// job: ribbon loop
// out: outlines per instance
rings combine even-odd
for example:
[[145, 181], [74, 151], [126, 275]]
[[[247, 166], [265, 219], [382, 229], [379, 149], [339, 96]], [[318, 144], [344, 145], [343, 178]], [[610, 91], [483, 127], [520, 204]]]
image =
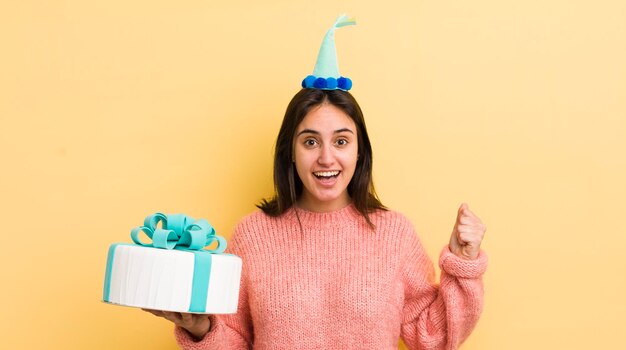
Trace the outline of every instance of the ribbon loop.
[[173, 249], [177, 244], [179, 238], [174, 230], [166, 230], [157, 228], [154, 232], [153, 237], [153, 246], [158, 248]]
[[[223, 237], [216, 235], [215, 230], [207, 220], [203, 219], [196, 220], [189, 216], [182, 214], [172, 214], [168, 215], [161, 213], [156, 213], [146, 217], [144, 221], [144, 226], [136, 227], [131, 230], [131, 239], [137, 244], [143, 246], [165, 249], [202, 250], [217, 240], [218, 244], [216, 248], [205, 250], [208, 252], [217, 254], [225, 251], [227, 243]], [[143, 232], [153, 243], [145, 243], [140, 240], [139, 235]], [[160, 222], [161, 227], [158, 226]]]
[[143, 232], [149, 239], [152, 239], [153, 235], [153, 231], [148, 227], [143, 226], [141, 227], [137, 227], [131, 230], [131, 237], [133, 241], [134, 242], [139, 245], [145, 246], [149, 246], [151, 244], [147, 243], [143, 243], [139, 238], [139, 234]]
[[226, 248], [227, 244], [226, 240], [223, 237], [215, 235], [210, 237], [210, 240], [207, 245], [208, 245], [216, 241], [219, 243], [215, 249], [209, 250], [210, 251], [217, 254], [224, 252]]
[[167, 224], [167, 217], [164, 213], [157, 213], [147, 216], [144, 221], [144, 227], [152, 228], [153, 231], [161, 221], [164, 228]]

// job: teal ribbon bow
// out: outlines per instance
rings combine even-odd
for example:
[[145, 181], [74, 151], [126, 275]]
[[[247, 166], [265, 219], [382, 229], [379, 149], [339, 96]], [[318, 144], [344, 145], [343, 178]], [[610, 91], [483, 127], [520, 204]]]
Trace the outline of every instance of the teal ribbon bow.
[[[218, 254], [225, 251], [227, 244], [224, 238], [215, 234], [215, 230], [206, 219], [202, 219], [196, 220], [189, 216], [182, 214], [172, 214], [168, 215], [161, 213], [156, 213], [146, 217], [144, 221], [144, 226], [136, 227], [131, 230], [131, 237], [134, 243], [143, 246], [165, 249], [198, 250], [202, 250], [217, 240], [218, 244], [216, 249], [204, 250], [208, 252]], [[138, 236], [143, 232], [153, 243], [143, 243]], [[161, 222], [161, 228], [157, 227]]]

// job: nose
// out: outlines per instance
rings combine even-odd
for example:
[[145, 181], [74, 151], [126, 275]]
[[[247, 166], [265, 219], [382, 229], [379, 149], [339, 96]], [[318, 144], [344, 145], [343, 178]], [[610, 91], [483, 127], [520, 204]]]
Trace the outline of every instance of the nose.
[[332, 147], [331, 145], [327, 145], [327, 146], [320, 147], [320, 151], [317, 162], [321, 165], [328, 166], [332, 164], [334, 160], [334, 156]]

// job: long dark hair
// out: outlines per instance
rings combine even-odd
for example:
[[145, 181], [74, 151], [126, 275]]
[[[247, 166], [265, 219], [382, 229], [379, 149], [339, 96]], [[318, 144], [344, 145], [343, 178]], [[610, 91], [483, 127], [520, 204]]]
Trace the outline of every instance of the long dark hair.
[[372, 176], [372, 153], [371, 144], [367, 132], [363, 114], [357, 102], [349, 92], [338, 90], [302, 89], [291, 100], [286, 110], [276, 142], [274, 161], [274, 178], [275, 194], [270, 200], [264, 199], [256, 206], [269, 216], [279, 216], [294, 205], [303, 190], [303, 184], [296, 172], [293, 160], [293, 145], [296, 129], [311, 109], [325, 103], [329, 103], [340, 109], [353, 120], [357, 128], [358, 150], [359, 155], [356, 166], [355, 172], [348, 186], [348, 192], [357, 210], [362, 214], [369, 225], [373, 228], [373, 224], [370, 220], [368, 214], [378, 209], [384, 210], [388, 209], [379, 201], [374, 188]]

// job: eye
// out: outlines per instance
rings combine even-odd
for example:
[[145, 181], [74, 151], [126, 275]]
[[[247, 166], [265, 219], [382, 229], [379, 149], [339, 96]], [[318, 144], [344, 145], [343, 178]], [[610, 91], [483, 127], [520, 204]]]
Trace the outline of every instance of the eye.
[[304, 141], [304, 145], [310, 147], [312, 147], [316, 145], [317, 143], [318, 142], [314, 139], [307, 139]]
[[338, 139], [336, 142], [336, 144], [340, 146], [344, 146], [348, 144], [348, 140], [346, 139]]

